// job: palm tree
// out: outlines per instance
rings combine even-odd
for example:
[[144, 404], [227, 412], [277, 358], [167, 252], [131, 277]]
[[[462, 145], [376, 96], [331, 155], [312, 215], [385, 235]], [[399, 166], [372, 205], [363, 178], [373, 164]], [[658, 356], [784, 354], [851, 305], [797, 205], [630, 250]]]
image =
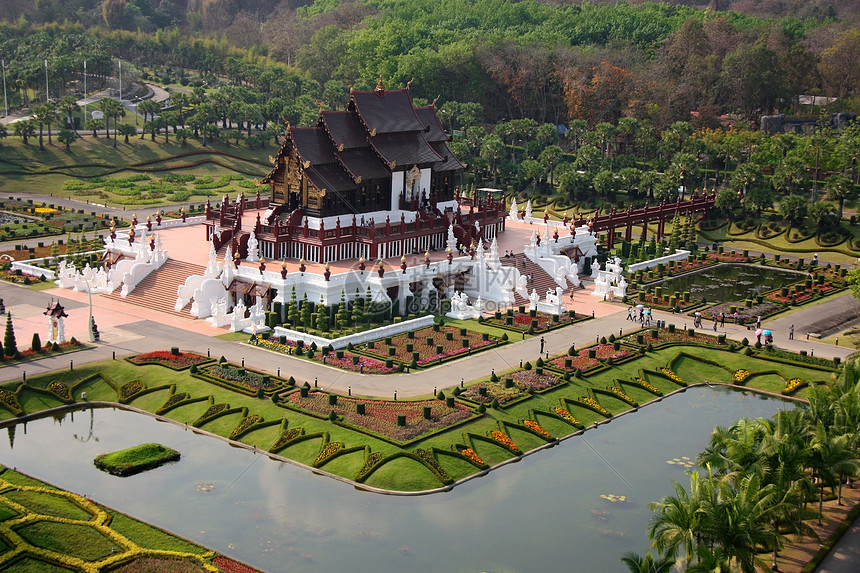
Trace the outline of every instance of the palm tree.
[[670, 573], [671, 569], [674, 564], [674, 559], [669, 556], [662, 556], [655, 559], [650, 552], [643, 557], [634, 552], [627, 552], [622, 556], [621, 560], [628, 568], [631, 573]]
[[24, 145], [27, 145], [29, 138], [35, 134], [35, 127], [33, 119], [26, 119], [14, 123], [14, 131], [15, 135], [21, 137]]
[[125, 144], [129, 144], [129, 137], [132, 135], [136, 135], [137, 131], [136, 127], [132, 125], [123, 123], [119, 126], [118, 131], [119, 135], [123, 135], [125, 140]]
[[652, 517], [649, 526], [649, 536], [652, 546], [663, 554], [673, 557], [680, 553], [684, 554], [685, 563], [688, 567], [692, 561], [696, 546], [701, 533], [702, 505], [700, 482], [698, 473], [693, 472], [690, 476], [691, 485], [689, 494], [680, 483], [672, 481], [675, 495], [663, 497], [659, 502], [652, 502], [648, 507], [657, 514]]
[[78, 137], [76, 132], [73, 129], [64, 128], [59, 131], [58, 140], [60, 143], [65, 145], [67, 152], [70, 152], [70, 146], [73, 141]]
[[838, 200], [837, 221], [842, 221], [843, 209], [845, 200], [851, 198], [854, 193], [854, 187], [850, 178], [840, 173], [836, 173], [829, 176], [825, 182], [824, 186], [830, 199]]
[[824, 488], [838, 485], [841, 497], [841, 489], [842, 477], [846, 475], [855, 475], [860, 468], [854, 456], [854, 450], [850, 447], [849, 436], [830, 431], [820, 422], [815, 428], [810, 444], [811, 453], [810, 466], [819, 489], [819, 525], [823, 511]]
[[43, 142], [43, 132], [44, 126], [49, 120], [50, 113], [49, 104], [45, 103], [33, 108], [32, 118], [39, 126], [39, 145], [40, 151], [46, 151]]
[[184, 109], [188, 108], [191, 100], [187, 93], [181, 92], [171, 95], [171, 101], [176, 108], [176, 111], [178, 119], [178, 123], [185, 127], [185, 120]]
[[73, 113], [80, 110], [80, 106], [78, 105], [77, 100], [74, 96], [65, 96], [57, 103], [57, 109], [65, 114], [67, 120], [67, 125], [74, 130]]
[[100, 119], [90, 119], [85, 122], [84, 128], [92, 131], [93, 137], [96, 138], [98, 131], [105, 128], [105, 124], [104, 120]]
[[[138, 112], [142, 113], [144, 125], [146, 124], [148, 115], [153, 119], [161, 108], [160, 104], [157, 101], [149, 99], [143, 101], [138, 104]], [[142, 140], [147, 130], [144, 129], [141, 134], [141, 138]]]
[[121, 103], [111, 98], [102, 98], [99, 102], [99, 108], [104, 113], [106, 120], [106, 125], [109, 131], [109, 125], [110, 119], [114, 119], [114, 148], [116, 148], [117, 142], [117, 129], [118, 119], [125, 114], [125, 109]]
[[674, 155], [666, 174], [677, 184], [681, 186], [681, 200], [683, 200], [688, 187], [688, 177], [698, 177], [699, 171], [698, 161], [695, 155], [689, 153], [679, 152]]

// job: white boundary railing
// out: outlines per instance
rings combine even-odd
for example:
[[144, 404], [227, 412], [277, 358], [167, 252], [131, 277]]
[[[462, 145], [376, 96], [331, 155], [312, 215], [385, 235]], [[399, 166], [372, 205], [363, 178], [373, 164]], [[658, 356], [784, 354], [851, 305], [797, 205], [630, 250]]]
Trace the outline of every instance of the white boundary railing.
[[316, 343], [319, 348], [331, 345], [335, 350], [347, 347], [350, 343], [354, 345], [360, 344], [409, 331], [431, 326], [434, 322], [434, 315], [429, 315], [423, 317], [412, 319], [334, 339], [329, 339], [280, 327], [275, 327], [272, 335], [273, 339], [283, 335], [289, 340], [301, 340], [306, 344]]

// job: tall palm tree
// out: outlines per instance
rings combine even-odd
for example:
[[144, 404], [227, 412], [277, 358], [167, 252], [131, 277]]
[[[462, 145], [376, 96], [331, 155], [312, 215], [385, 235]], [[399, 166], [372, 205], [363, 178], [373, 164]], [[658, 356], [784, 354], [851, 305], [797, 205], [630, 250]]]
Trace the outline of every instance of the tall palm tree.
[[40, 151], [45, 151], [43, 140], [43, 135], [44, 125], [49, 121], [50, 111], [48, 103], [43, 103], [33, 109], [32, 117], [39, 127], [39, 145]]
[[680, 553], [684, 555], [685, 565], [689, 566], [692, 561], [701, 532], [703, 506], [701, 496], [702, 490], [698, 473], [693, 472], [690, 476], [690, 494], [686, 491], [682, 485], [673, 481], [674, 495], [666, 496], [658, 502], [652, 502], [648, 507], [657, 514], [652, 517], [649, 526], [649, 536], [652, 546], [663, 554], [674, 557]]
[[67, 123], [69, 127], [77, 132], [78, 131], [74, 128], [73, 113], [80, 110], [80, 106], [78, 105], [77, 100], [74, 96], [65, 96], [57, 103], [57, 109], [65, 114], [65, 116], [68, 120]]
[[829, 198], [838, 201], [837, 221], [841, 221], [843, 213], [843, 208], [845, 200], [851, 198], [854, 194], [854, 185], [849, 177], [840, 173], [836, 173], [829, 176], [825, 182], [824, 186]]
[[667, 555], [661, 556], [655, 559], [650, 552], [643, 557], [634, 552], [627, 552], [622, 556], [621, 560], [627, 567], [631, 573], [670, 573], [674, 563], [674, 559]]

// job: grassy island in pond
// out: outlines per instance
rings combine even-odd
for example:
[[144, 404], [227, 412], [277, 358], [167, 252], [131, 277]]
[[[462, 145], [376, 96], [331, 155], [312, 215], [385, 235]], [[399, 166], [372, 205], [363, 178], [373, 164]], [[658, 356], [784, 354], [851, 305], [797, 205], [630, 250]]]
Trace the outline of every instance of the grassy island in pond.
[[113, 475], [125, 477], [156, 468], [166, 463], [180, 460], [180, 452], [159, 444], [149, 443], [111, 453], [101, 455], [95, 458], [94, 463], [99, 469]]

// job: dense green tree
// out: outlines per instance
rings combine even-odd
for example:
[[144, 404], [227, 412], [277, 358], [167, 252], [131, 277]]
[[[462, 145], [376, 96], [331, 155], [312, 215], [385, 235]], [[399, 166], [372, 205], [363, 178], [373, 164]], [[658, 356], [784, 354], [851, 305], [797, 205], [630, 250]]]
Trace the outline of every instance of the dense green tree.
[[828, 198], [838, 202], [837, 217], [837, 221], [841, 221], [843, 212], [844, 203], [846, 199], [851, 199], [856, 194], [854, 186], [850, 178], [840, 173], [836, 173], [829, 176], [825, 182], [824, 187], [827, 193]]
[[17, 348], [16, 339], [11, 316], [11, 312], [7, 312], [7, 317], [5, 333], [3, 343], [3, 354], [8, 357], [13, 357], [17, 356], [19, 352]]
[[780, 200], [779, 211], [780, 216], [791, 224], [796, 226], [803, 221], [807, 214], [807, 209], [808, 201], [802, 197], [797, 195], [790, 195]]

